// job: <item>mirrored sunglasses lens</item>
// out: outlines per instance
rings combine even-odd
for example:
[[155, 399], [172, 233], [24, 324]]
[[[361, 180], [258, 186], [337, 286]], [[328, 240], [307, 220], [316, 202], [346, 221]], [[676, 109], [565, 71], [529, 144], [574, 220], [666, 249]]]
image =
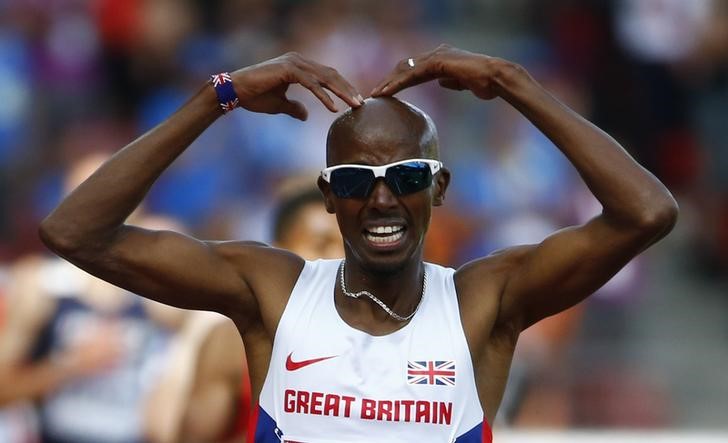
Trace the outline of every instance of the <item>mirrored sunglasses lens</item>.
[[356, 168], [342, 168], [332, 171], [330, 181], [332, 190], [337, 197], [342, 198], [361, 198], [367, 196], [374, 180], [374, 175], [372, 171], [366, 169]]
[[420, 191], [430, 186], [432, 180], [432, 176], [430, 168], [428, 164], [423, 162], [409, 162], [389, 168], [386, 173], [386, 180], [391, 189], [399, 195], [404, 195]]

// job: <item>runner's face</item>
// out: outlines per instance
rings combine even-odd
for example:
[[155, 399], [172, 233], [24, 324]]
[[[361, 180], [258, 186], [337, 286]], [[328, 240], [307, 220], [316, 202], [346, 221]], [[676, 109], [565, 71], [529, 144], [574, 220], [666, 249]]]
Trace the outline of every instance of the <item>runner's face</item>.
[[[435, 183], [425, 190], [402, 196], [395, 195], [382, 179], [378, 179], [370, 195], [364, 198], [337, 198], [329, 189], [325, 182], [321, 184], [328, 202], [328, 210], [335, 212], [344, 241], [347, 257], [355, 260], [367, 269], [378, 272], [392, 272], [402, 268], [412, 260], [421, 260], [423, 240], [429, 225], [434, 192], [440, 187]], [[420, 137], [412, 137], [403, 141], [401, 137], [372, 137], [364, 139], [351, 139], [344, 143], [339, 143], [329, 152], [331, 165], [349, 163], [354, 164], [381, 165], [405, 159], [427, 157], [419, 143]], [[383, 229], [388, 232], [378, 232]]]

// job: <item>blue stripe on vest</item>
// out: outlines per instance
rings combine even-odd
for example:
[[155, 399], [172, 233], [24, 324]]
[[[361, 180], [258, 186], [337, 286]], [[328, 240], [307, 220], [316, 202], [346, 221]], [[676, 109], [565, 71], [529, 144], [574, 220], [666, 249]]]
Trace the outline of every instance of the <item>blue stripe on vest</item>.
[[455, 443], [481, 443], [482, 441], [483, 424], [480, 423], [464, 434], [456, 438]]
[[277, 428], [277, 424], [271, 416], [264, 411], [262, 407], [258, 406], [258, 417], [255, 429], [254, 443], [279, 443], [283, 440], [278, 436], [282, 436], [282, 432]]

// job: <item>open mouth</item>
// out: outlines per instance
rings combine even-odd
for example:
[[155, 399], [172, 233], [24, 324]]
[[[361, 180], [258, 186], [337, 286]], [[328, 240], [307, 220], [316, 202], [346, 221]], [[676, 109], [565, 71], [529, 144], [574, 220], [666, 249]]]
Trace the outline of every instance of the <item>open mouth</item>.
[[401, 240], [406, 230], [403, 225], [383, 225], [379, 226], [374, 226], [364, 229], [364, 235], [367, 240], [377, 246], [387, 246], [395, 244]]

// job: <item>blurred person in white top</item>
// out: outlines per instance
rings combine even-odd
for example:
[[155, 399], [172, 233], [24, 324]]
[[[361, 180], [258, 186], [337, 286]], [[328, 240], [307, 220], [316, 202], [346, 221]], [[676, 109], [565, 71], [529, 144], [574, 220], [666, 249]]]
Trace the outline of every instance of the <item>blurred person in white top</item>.
[[[151, 384], [155, 382], [167, 348], [170, 334], [182, 321], [185, 315], [182, 311], [143, 299], [94, 277], [62, 260], [36, 255], [21, 258], [8, 269], [7, 320], [0, 338], [0, 409], [20, 403], [36, 403], [39, 431], [45, 443], [131, 443], [153, 441], [147, 438], [142, 410]], [[65, 190], [73, 189], [109, 156], [93, 152], [73, 163], [65, 178]], [[173, 221], [164, 218], [134, 214], [136, 220], [151, 227], [180, 229]]]

